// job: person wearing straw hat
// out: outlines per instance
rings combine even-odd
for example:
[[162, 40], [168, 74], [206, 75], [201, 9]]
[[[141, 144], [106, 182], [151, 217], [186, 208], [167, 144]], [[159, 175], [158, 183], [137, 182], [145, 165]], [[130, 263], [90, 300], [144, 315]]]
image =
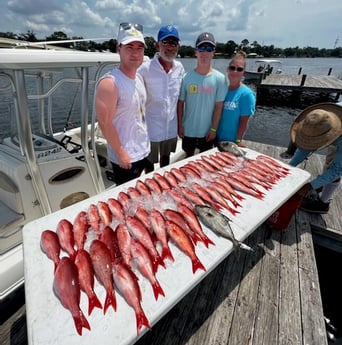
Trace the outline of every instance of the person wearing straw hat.
[[303, 186], [297, 193], [302, 196], [306, 197], [313, 191], [322, 189], [321, 195], [314, 198], [305, 198], [301, 205], [301, 209], [308, 212], [324, 214], [328, 212], [330, 203], [334, 193], [339, 185], [342, 173], [342, 103], [320, 103], [309, 107], [303, 110], [295, 120], [290, 129], [291, 139], [298, 147], [289, 163], [292, 166], [296, 166], [309, 157], [313, 152], [326, 148], [326, 159], [324, 169], [322, 173], [311, 181]]

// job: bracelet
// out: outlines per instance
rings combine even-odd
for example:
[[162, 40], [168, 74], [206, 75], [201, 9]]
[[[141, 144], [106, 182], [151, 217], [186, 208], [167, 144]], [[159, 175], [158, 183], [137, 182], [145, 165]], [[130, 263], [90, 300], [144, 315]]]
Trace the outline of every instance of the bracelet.
[[241, 139], [236, 139], [235, 141], [236, 143], [240, 143], [241, 141]]
[[214, 132], [215, 134], [217, 130], [218, 129], [216, 129], [212, 127], [211, 129], [210, 127], [210, 131]]

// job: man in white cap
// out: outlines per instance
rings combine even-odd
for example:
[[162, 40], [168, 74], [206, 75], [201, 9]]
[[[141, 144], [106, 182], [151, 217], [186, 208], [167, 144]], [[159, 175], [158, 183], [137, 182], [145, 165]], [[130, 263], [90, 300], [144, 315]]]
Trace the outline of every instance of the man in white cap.
[[315, 199], [309, 198], [305, 198], [301, 206], [301, 209], [308, 212], [324, 214], [328, 212], [330, 203], [334, 193], [339, 186], [340, 181], [342, 174], [342, 103], [338, 104], [332, 103], [321, 103], [304, 109], [297, 117], [291, 127], [291, 140], [296, 144], [297, 148], [289, 164], [293, 166], [296, 166], [307, 158], [313, 152], [327, 147], [327, 153], [325, 165], [323, 173], [301, 188], [298, 193], [304, 197], [308, 196], [313, 190], [318, 190], [322, 187], [322, 194]]
[[114, 178], [117, 185], [138, 177], [145, 168], [147, 163], [147, 157], [150, 152], [150, 142], [148, 136], [145, 115], [146, 92], [142, 78], [136, 71], [143, 61], [145, 44], [142, 28], [141, 24], [125, 23], [121, 23], [119, 30], [117, 42], [117, 50], [120, 56], [120, 65], [102, 77], [97, 85], [95, 103], [98, 122], [103, 134], [107, 141], [107, 152], [109, 160], [111, 161], [114, 173]]
[[177, 141], [177, 104], [180, 86], [184, 70], [183, 65], [176, 59], [180, 45], [179, 43], [180, 39], [178, 31], [175, 26], [169, 25], [167, 26], [162, 26], [159, 31], [156, 46], [159, 50], [155, 55], [152, 60], [144, 62], [138, 70], [144, 80], [147, 93], [146, 112], [146, 118], [149, 137], [151, 141], [151, 152], [148, 158], [149, 165], [145, 171], [150, 172], [154, 170], [154, 163], [160, 163], [160, 167], [164, 167], [170, 163], [170, 153], [176, 151]]

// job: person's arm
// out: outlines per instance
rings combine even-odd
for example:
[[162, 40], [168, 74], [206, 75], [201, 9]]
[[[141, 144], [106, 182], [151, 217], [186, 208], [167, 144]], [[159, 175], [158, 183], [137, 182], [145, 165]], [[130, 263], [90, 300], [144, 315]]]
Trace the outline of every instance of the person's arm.
[[111, 78], [105, 78], [100, 81], [97, 87], [96, 93], [95, 104], [98, 122], [102, 132], [107, 141], [107, 144], [110, 145], [115, 152], [118, 158], [119, 166], [125, 169], [131, 169], [131, 162], [130, 158], [125, 150], [121, 144], [118, 134], [115, 128], [112, 123], [114, 117], [116, 113], [116, 106], [118, 98], [118, 94], [117, 89], [115, 84]]
[[184, 129], [182, 123], [184, 111], [184, 101], [182, 100], [178, 100], [177, 107], [177, 112], [178, 130], [178, 135], [180, 138], [184, 138]]
[[241, 115], [239, 119], [239, 123], [236, 140], [236, 144], [243, 147], [246, 146], [242, 143], [242, 139], [245, 131], [247, 127], [248, 122], [250, 117], [249, 115]]
[[206, 138], [207, 141], [213, 141], [216, 137], [216, 131], [220, 121], [223, 107], [223, 102], [216, 102], [215, 104], [213, 113], [212, 118], [212, 123], [211, 127], [208, 132]]

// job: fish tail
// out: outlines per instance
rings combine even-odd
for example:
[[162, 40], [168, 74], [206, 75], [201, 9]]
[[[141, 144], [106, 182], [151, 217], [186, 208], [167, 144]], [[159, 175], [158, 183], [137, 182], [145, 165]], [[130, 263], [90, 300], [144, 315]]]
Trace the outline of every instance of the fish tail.
[[95, 293], [91, 296], [89, 296], [88, 301], [88, 315], [90, 315], [95, 307], [102, 309], [102, 305], [98, 298], [96, 294]]
[[206, 271], [206, 269], [197, 257], [193, 257], [195, 258], [192, 258], [192, 270], [194, 274], [198, 269], [203, 269], [201, 270]]
[[240, 212], [228, 206], [227, 209], [232, 215], [236, 215], [236, 214], [240, 213]]
[[79, 315], [73, 316], [75, 326], [78, 334], [81, 335], [82, 335], [82, 329], [85, 328], [89, 330], [91, 329], [89, 324], [82, 311], [80, 309]]
[[174, 262], [174, 258], [170, 249], [168, 246], [164, 246], [166, 247], [163, 247], [161, 256], [164, 261], [167, 258]]
[[210, 246], [208, 245], [214, 245], [215, 247], [215, 243], [208, 237], [207, 236], [203, 236], [202, 241], [207, 248]]
[[140, 329], [144, 326], [151, 330], [151, 327], [147, 318], [145, 314], [142, 309], [136, 312], [137, 335], [138, 334], [139, 334]]
[[166, 268], [165, 262], [163, 260], [159, 255], [155, 255], [152, 260], [153, 268], [153, 272], [156, 273], [157, 273], [159, 266], [161, 266], [165, 268]]
[[104, 314], [106, 314], [107, 310], [111, 304], [115, 312], [117, 308], [116, 302], [116, 298], [115, 296], [114, 289], [111, 293], [107, 293], [106, 296], [105, 302], [103, 310], [104, 310]]
[[154, 281], [152, 284], [153, 291], [155, 299], [156, 300], [158, 300], [159, 295], [161, 295], [165, 297], [165, 294], [163, 290], [158, 281]]

